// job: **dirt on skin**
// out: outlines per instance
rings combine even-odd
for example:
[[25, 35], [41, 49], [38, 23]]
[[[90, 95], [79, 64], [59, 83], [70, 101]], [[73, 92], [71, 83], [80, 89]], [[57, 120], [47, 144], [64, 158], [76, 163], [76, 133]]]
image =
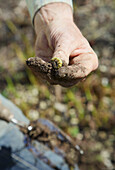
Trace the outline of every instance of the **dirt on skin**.
[[72, 65], [67, 65], [63, 62], [62, 68], [61, 66], [59, 69], [57, 69], [54, 67], [55, 61], [47, 62], [44, 61], [38, 57], [32, 57], [34, 58], [29, 58], [26, 62], [28, 66], [32, 71], [38, 78], [42, 77], [42, 79], [45, 79], [52, 84], [52, 85], [57, 84], [61, 85], [65, 87], [69, 87], [72, 86], [81, 80], [82, 80], [82, 78], [78, 78], [78, 76], [76, 79], [76, 73], [79, 71], [83, 73], [84, 75], [85, 70], [86, 69], [78, 65], [75, 65], [75, 64], [71, 66]]

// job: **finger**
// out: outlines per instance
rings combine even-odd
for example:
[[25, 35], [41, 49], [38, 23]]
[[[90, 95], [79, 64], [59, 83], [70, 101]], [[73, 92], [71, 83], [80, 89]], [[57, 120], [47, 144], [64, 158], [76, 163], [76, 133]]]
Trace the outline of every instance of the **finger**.
[[69, 36], [62, 35], [62, 38], [60, 38], [55, 47], [54, 54], [53, 52], [52, 60], [54, 58], [58, 58], [65, 62], [67, 66], [69, 63], [69, 58], [71, 53], [75, 48], [76, 47], [75, 43], [72, 42], [74, 41], [70, 41], [72, 40], [68, 38], [67, 40], [67, 37]]
[[79, 77], [81, 77], [82, 78], [87, 76], [88, 74], [96, 69], [97, 69], [98, 65], [98, 59], [96, 54], [91, 52], [83, 54], [79, 54], [81, 55], [75, 57], [70, 60], [71, 65], [72, 64], [76, 64], [75, 65], [80, 67], [85, 69], [82, 71], [83, 70], [79, 70], [79, 71], [74, 74], [76, 74], [76, 78]]
[[54, 79], [56, 80], [58, 84], [64, 87], [70, 87], [76, 84], [83, 79], [80, 77], [81, 78], [76, 78], [76, 72], [78, 72], [82, 69], [84, 69], [79, 67], [80, 66], [73, 65], [71, 66], [64, 66], [60, 68], [57, 70], [55, 70], [54, 75], [55, 75]]
[[59, 78], [63, 78], [63, 80], [66, 80], [71, 81], [80, 79], [86, 77], [85, 75], [86, 69], [86, 68], [78, 64], [72, 64], [74, 65], [63, 67], [61, 67], [58, 71], [58, 75], [56, 74]]
[[89, 53], [93, 54], [93, 50], [92, 49], [88, 49], [84, 48], [85, 49], [81, 48], [79, 49], [74, 50], [74, 51], [71, 53], [70, 58], [72, 58], [81, 54], [91, 54]]

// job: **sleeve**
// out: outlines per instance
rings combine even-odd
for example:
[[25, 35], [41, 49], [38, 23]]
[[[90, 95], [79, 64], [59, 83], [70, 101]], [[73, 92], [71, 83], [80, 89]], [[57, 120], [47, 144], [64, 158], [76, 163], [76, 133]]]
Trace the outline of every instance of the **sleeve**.
[[73, 7], [72, 2], [72, 0], [26, 0], [27, 5], [32, 21], [33, 21], [34, 16], [37, 11], [43, 6], [49, 3], [58, 2], [63, 2], [68, 4], [72, 7]]

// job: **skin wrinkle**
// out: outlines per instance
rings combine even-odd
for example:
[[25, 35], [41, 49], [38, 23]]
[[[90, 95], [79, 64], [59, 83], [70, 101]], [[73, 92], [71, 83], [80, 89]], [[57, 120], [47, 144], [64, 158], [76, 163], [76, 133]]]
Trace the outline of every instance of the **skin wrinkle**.
[[94, 53], [90, 50], [86, 49], [77, 49], [72, 52], [70, 57], [72, 58], [79, 55], [83, 53], [91, 54]]
[[51, 35], [51, 33], [50, 29], [45, 29], [45, 35], [47, 39], [47, 44], [48, 42], [49, 47], [52, 51], [53, 53], [54, 51], [55, 48], [51, 39], [50, 36], [47, 35]]

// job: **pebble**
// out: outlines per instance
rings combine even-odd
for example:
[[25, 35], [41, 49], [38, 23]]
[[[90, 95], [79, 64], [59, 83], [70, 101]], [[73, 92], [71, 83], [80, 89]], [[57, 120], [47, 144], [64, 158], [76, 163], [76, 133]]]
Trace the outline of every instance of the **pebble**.
[[77, 139], [80, 140], [84, 139], [83, 138], [83, 134], [79, 133], [77, 135]]
[[105, 132], [102, 131], [98, 133], [99, 138], [103, 140], [107, 138], [107, 136]]
[[28, 113], [28, 118], [33, 121], [33, 120], [37, 120], [39, 117], [39, 112], [36, 110], [30, 110]]
[[107, 77], [103, 77], [102, 80], [102, 84], [103, 86], [107, 86], [109, 83], [109, 81]]
[[44, 110], [47, 109], [47, 103], [45, 101], [41, 101], [39, 105], [40, 109]]
[[70, 108], [69, 113], [71, 116], [72, 117], [76, 117], [76, 110], [75, 109], [71, 109]]
[[108, 71], [107, 66], [103, 65], [100, 65], [99, 70], [100, 68], [100, 71], [104, 73]]
[[61, 104], [63, 103], [56, 102], [54, 105], [54, 107], [57, 111], [62, 112], [63, 112], [63, 113], [67, 111], [67, 105], [65, 104]]
[[71, 122], [72, 125], [77, 125], [79, 121], [77, 118], [72, 118], [70, 122]]
[[61, 121], [61, 116], [57, 115], [54, 116], [54, 121], [59, 122]]

